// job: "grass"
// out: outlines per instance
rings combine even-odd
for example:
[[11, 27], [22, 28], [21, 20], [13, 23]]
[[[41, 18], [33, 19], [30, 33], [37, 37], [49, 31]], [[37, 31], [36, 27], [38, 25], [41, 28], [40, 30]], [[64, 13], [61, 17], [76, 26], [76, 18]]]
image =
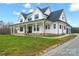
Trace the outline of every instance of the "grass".
[[74, 35], [70, 35], [59, 38], [54, 38], [52, 37], [51, 39], [49, 38], [38, 37], [28, 36], [21, 36], [7, 35], [0, 35], [0, 55], [5, 55], [5, 56], [9, 55], [7, 56], [14, 55], [12, 56], [16, 55], [14, 56], [18, 55], [16, 56], [20, 55], [24, 55], [22, 56], [28, 55], [26, 56], [31, 55], [31, 56], [34, 55], [39, 54], [39, 52], [41, 52], [51, 46], [57, 44], [61, 44], [75, 37]]

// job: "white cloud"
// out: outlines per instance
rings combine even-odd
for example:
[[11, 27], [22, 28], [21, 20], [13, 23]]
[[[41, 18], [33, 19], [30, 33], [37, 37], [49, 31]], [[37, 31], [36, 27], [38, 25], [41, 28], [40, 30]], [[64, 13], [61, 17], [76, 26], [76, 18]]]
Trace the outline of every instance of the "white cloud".
[[25, 8], [24, 10], [23, 8], [22, 12], [26, 12]]
[[10, 5], [14, 3], [5, 3], [6, 5]]
[[28, 11], [29, 13], [34, 11], [34, 9], [31, 9]]
[[13, 11], [13, 14], [18, 15], [21, 13], [19, 12]]
[[29, 3], [25, 3], [27, 4], [22, 5], [27, 8], [31, 8], [31, 4]]
[[70, 6], [69, 10], [72, 11], [78, 11], [79, 9], [79, 3], [72, 3]]
[[37, 5], [40, 5], [40, 3], [37, 3]]
[[0, 0], [0, 3], [78, 3], [79, 1], [79, 0], [49, 0], [51, 1], [47, 0]]

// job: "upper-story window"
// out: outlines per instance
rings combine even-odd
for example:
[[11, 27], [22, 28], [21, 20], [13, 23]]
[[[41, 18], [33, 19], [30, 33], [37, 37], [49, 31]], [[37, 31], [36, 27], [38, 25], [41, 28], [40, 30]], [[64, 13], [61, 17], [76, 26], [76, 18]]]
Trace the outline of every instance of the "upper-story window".
[[28, 18], [28, 21], [31, 21], [32, 19], [33, 18]]
[[62, 14], [62, 20], [66, 19], [65, 18], [64, 14], [63, 16]]
[[36, 14], [34, 18], [37, 19], [39, 18], [39, 14]]
[[64, 28], [65, 29], [66, 29], [65, 25]]
[[23, 22], [23, 19], [20, 19], [20, 22]]

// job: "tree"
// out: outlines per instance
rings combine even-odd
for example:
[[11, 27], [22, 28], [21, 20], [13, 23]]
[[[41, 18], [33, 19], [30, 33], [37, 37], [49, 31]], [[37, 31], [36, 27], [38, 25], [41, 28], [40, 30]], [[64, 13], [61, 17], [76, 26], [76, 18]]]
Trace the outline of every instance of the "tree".
[[71, 32], [74, 33], [79, 33], [79, 27], [72, 27]]
[[11, 23], [9, 21], [6, 25], [2, 20], [0, 23], [0, 34], [10, 34], [10, 27]]

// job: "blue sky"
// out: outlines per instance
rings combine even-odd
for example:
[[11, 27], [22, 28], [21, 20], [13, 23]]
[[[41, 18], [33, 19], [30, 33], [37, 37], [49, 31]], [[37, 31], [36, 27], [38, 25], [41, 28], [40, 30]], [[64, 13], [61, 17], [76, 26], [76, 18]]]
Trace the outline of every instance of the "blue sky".
[[32, 4], [26, 3], [18, 3], [14, 4], [10, 3], [3, 3], [5, 4], [0, 3], [0, 20], [2, 20], [7, 23], [8, 22], [12, 22], [10, 23], [14, 22], [12, 23], [17, 23], [17, 17], [20, 12], [24, 12], [27, 13], [33, 11], [33, 9], [37, 7], [37, 6], [41, 8], [48, 7], [49, 6], [53, 11], [61, 9], [64, 9], [66, 16], [66, 17], [68, 21], [71, 25], [72, 26], [78, 27], [79, 25], [79, 4], [72, 3], [74, 4], [68, 3], [30, 3]]

